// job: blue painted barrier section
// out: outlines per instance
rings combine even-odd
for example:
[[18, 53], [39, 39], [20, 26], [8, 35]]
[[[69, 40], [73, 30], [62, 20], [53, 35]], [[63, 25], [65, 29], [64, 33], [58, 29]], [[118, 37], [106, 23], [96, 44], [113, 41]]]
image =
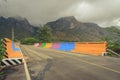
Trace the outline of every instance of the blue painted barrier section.
[[74, 49], [75, 47], [75, 43], [73, 42], [68, 42], [67, 45], [67, 51], [70, 51]]
[[65, 51], [66, 50], [65, 43], [66, 42], [60, 42], [60, 48], [59, 46], [58, 50], [61, 50]]
[[12, 42], [12, 49], [15, 51], [19, 51], [20, 49], [15, 47], [14, 42]]
[[76, 43], [72, 42], [67, 43], [70, 44], [67, 46], [69, 46], [68, 50], [70, 51], [74, 49], [75, 48], [75, 44]]
[[73, 42], [61, 42], [60, 44], [60, 48], [58, 48], [58, 50], [69, 51], [73, 50], [75, 46], [75, 43]]

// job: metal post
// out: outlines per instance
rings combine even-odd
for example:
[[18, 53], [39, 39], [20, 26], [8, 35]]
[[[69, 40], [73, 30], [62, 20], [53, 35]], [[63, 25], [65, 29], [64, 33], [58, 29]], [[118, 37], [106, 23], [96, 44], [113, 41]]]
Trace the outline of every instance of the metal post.
[[14, 27], [12, 27], [12, 41], [14, 41]]

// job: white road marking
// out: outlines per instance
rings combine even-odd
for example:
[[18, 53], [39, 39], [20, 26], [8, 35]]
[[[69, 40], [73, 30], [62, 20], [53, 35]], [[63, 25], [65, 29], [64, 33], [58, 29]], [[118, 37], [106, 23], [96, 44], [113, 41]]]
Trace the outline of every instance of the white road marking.
[[[90, 62], [82, 59], [76, 59], [78, 60], [85, 63], [99, 67], [113, 72], [118, 73], [120, 74], [120, 71], [118, 71], [114, 69], [109, 68], [104, 66], [93, 63]], [[69, 52], [59, 51], [50, 49], [42, 48], [40, 48], [48, 51], [60, 52], [66, 54], [77, 56], [82, 56], [80, 55], [82, 54], [77, 54]], [[83, 56], [87, 56], [89, 55], [81, 55]], [[72, 56], [72, 58], [73, 58], [73, 57]]]
[[29, 73], [27, 65], [23, 55], [21, 50], [20, 48], [20, 52], [22, 56], [24, 65], [25, 72], [26, 76], [26, 80], [31, 80], [30, 73]]
[[115, 70], [104, 66], [93, 63], [87, 61], [82, 59], [76, 59], [78, 60], [85, 63], [99, 67], [113, 72], [118, 73], [120, 74], [120, 71]]

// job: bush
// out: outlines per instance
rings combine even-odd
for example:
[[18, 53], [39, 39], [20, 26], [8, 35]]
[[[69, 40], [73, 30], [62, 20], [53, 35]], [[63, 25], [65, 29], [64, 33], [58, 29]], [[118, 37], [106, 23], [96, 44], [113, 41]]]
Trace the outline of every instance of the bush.
[[120, 53], [120, 40], [116, 41], [114, 43], [110, 43], [108, 44], [108, 48], [118, 53]]
[[23, 44], [31, 45], [38, 42], [40, 41], [35, 38], [31, 37], [27, 38], [25, 38], [22, 40], [21, 41], [22, 45]]
[[5, 54], [5, 49], [3, 44], [1, 40], [0, 42], [0, 64], [1, 66], [1, 62], [3, 58], [4, 52]]

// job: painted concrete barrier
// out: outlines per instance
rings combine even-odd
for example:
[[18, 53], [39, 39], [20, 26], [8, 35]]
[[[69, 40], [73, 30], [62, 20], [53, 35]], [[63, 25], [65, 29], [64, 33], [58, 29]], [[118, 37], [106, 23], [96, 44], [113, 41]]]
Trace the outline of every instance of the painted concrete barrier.
[[60, 44], [60, 48], [59, 46], [58, 50], [69, 51], [73, 50], [75, 46], [73, 42], [61, 42]]
[[20, 49], [15, 46], [14, 42], [12, 42], [12, 49], [15, 51], [20, 51]]
[[22, 58], [23, 58], [19, 48], [18, 49], [18, 45], [17, 47], [14, 42], [7, 38], [5, 38], [4, 37], [3, 42], [5, 46], [6, 51], [4, 56], [5, 56], [2, 60], [1, 65], [4, 66], [8, 66], [15, 65], [22, 64]]
[[42, 43], [39, 43], [39, 47], [43, 46], [42, 45]]
[[46, 43], [42, 43], [41, 47], [44, 48], [46, 45]]
[[74, 49], [75, 47], [75, 43], [73, 42], [68, 42], [67, 45], [67, 50], [70, 51]]
[[97, 55], [101, 55], [106, 52], [107, 42], [60, 42], [58, 43], [39, 43], [40, 47], [45, 48], [49, 48], [59, 50], [71, 52], [78, 53], [86, 54]]
[[46, 43], [46, 46], [43, 48], [51, 48], [52, 47], [52, 43]]
[[75, 46], [74, 50], [71, 51], [74, 52], [86, 54], [97, 55], [103, 55], [101, 54], [106, 52], [106, 48], [107, 44], [106, 42], [77, 42], [76, 44], [75, 42]]
[[6, 52], [8, 53], [8, 58], [22, 58], [22, 56], [20, 52], [20, 49], [16, 47], [15, 46], [14, 42], [10, 41], [7, 41], [6, 46], [7, 44], [6, 48], [7, 48]]
[[52, 43], [52, 47], [50, 48], [54, 49], [58, 49], [60, 47], [60, 43]]
[[41, 45], [39, 43], [35, 43], [34, 45], [35, 47], [39, 47]]
[[60, 47], [56, 50], [61, 50], [65, 51], [67, 46], [66, 45], [64, 42], [60, 42]]

